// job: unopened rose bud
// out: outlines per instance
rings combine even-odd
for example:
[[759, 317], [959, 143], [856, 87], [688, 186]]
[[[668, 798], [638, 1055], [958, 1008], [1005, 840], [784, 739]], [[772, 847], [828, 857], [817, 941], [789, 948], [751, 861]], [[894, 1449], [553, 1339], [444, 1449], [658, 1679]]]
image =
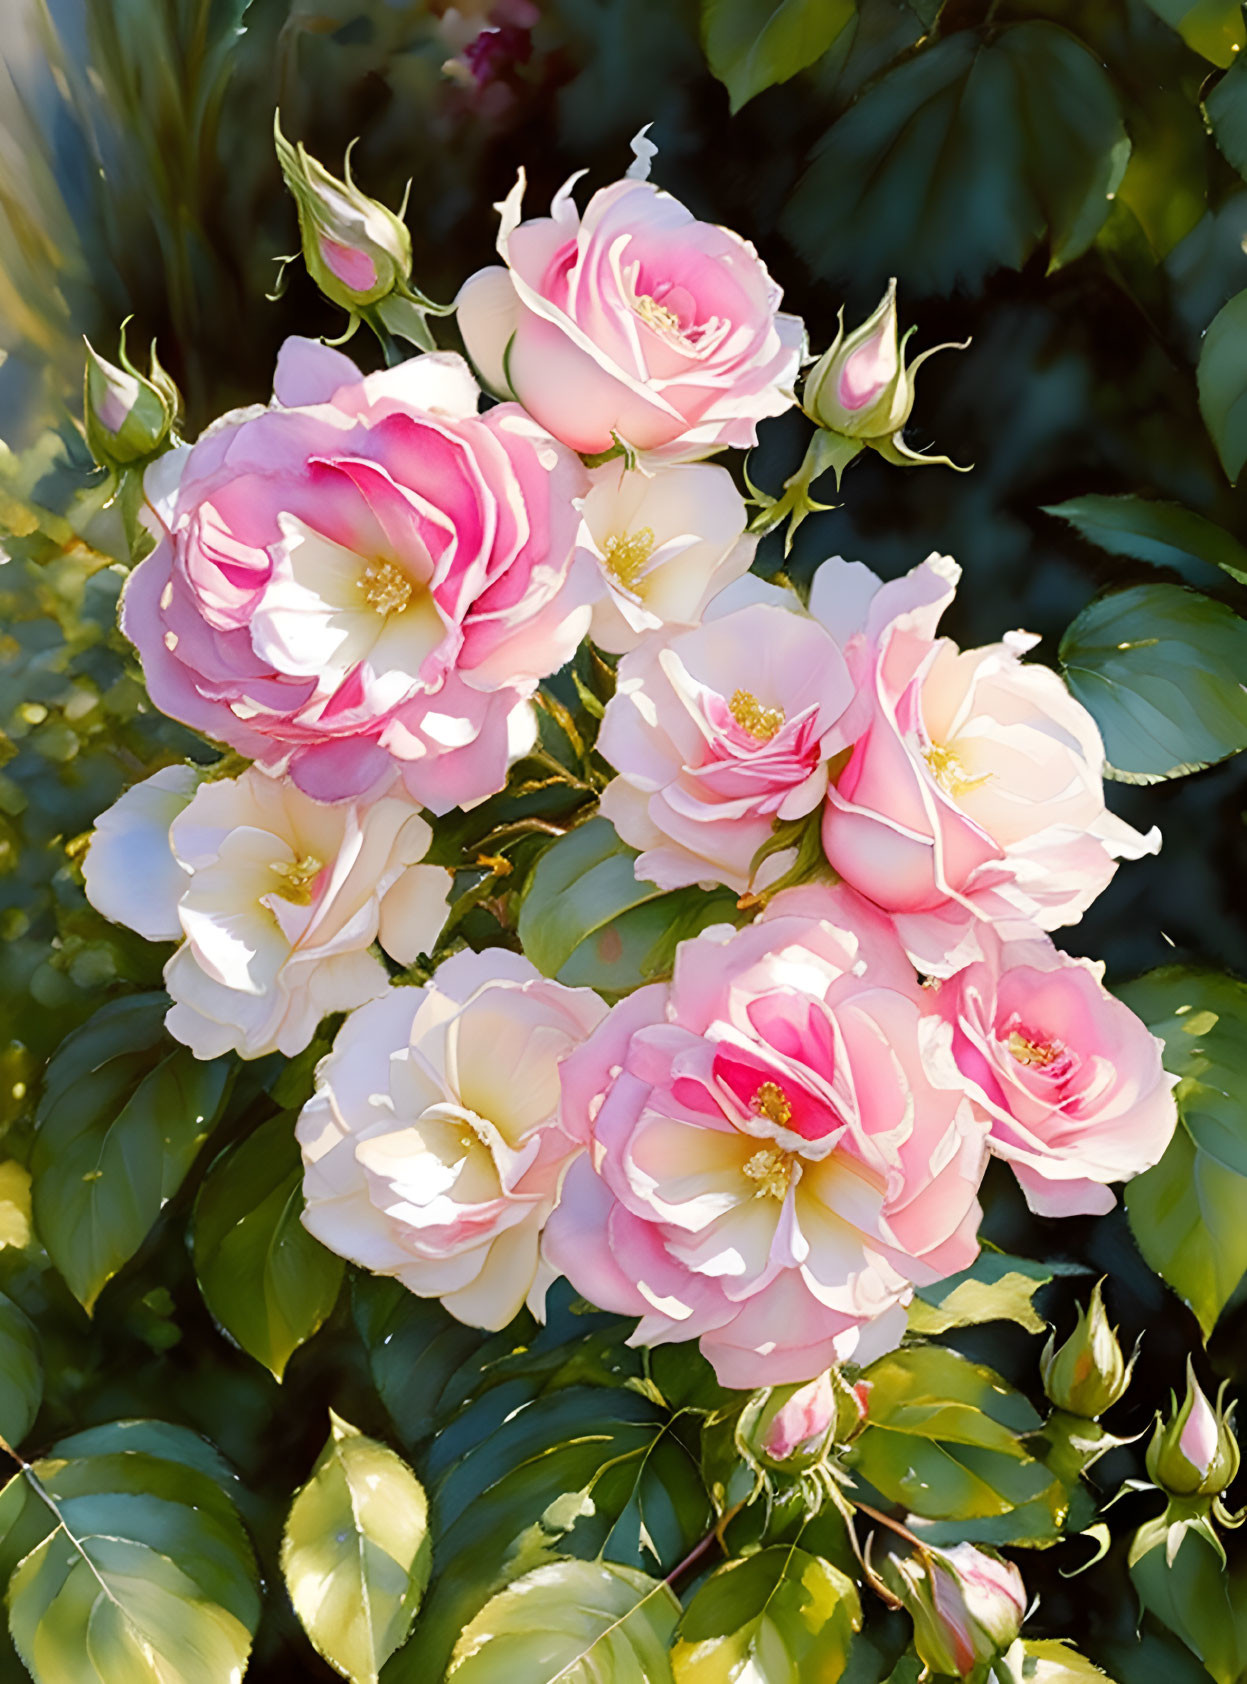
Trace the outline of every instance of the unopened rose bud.
[[758, 1395], [742, 1426], [749, 1449], [764, 1464], [790, 1472], [800, 1472], [821, 1462], [835, 1443], [846, 1443], [860, 1428], [865, 1416], [867, 1384], [850, 1385], [839, 1369], [834, 1368], [804, 1384], [775, 1387]]
[[1235, 1478], [1240, 1464], [1240, 1451], [1233, 1428], [1234, 1405], [1222, 1408], [1223, 1384], [1214, 1410], [1199, 1386], [1188, 1357], [1186, 1398], [1167, 1424], [1158, 1415], [1155, 1430], [1146, 1455], [1147, 1471], [1156, 1485], [1176, 1496], [1213, 1496], [1225, 1490]]
[[1049, 1338], [1039, 1361], [1047, 1398], [1059, 1409], [1086, 1419], [1096, 1419], [1123, 1396], [1129, 1385], [1134, 1359], [1127, 1363], [1114, 1329], [1110, 1326], [1102, 1299], [1102, 1282], [1096, 1283], [1086, 1310], [1082, 1311], [1072, 1335], [1057, 1349], [1054, 1335]]
[[807, 376], [801, 405], [811, 420], [835, 435], [869, 445], [897, 464], [941, 463], [953, 467], [948, 458], [923, 455], [909, 451], [900, 436], [913, 408], [918, 367], [938, 350], [960, 347], [945, 345], [932, 348], [906, 366], [903, 347], [910, 334], [900, 337], [896, 304], [896, 283], [893, 278], [881, 303], [867, 320], [851, 334], [844, 334], [842, 312], [838, 337]]
[[305, 265], [322, 292], [331, 300], [353, 314], [405, 289], [411, 269], [412, 251], [409, 231], [400, 216], [365, 194], [352, 182], [348, 152], [345, 180], [338, 179], [307, 153], [302, 144], [292, 145], [285, 139], [275, 114], [273, 138], [286, 184], [296, 201]]
[[944, 1551], [929, 1548], [909, 1556], [887, 1555], [877, 1573], [886, 1587], [902, 1603], [914, 1622], [915, 1649], [925, 1666], [934, 1674], [966, 1678], [1008, 1648], [1018, 1636], [1026, 1606], [1026, 1592], [1020, 1573], [1013, 1564], [966, 1542]]
[[180, 407], [180, 397], [173, 381], [158, 361], [154, 341], [151, 349], [149, 375], [143, 377], [127, 356], [124, 325], [120, 336], [120, 367], [106, 360], [86, 341], [84, 416], [88, 444], [97, 463], [115, 473], [154, 455], [168, 439]]

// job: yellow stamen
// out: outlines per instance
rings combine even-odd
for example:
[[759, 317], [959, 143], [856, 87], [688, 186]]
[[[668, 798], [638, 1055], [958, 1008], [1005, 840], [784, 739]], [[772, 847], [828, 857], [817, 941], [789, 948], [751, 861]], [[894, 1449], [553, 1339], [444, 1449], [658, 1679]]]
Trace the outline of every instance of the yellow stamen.
[[1058, 1055], [1059, 1048], [1050, 1043], [1035, 1043], [1017, 1031], [1012, 1031], [1009, 1036], [1006, 1044], [1009, 1052], [1016, 1061], [1030, 1067], [1045, 1067], [1053, 1062]]
[[925, 751], [925, 759], [936, 781], [945, 792], [956, 798], [980, 787], [990, 779], [990, 773], [975, 777], [969, 775], [955, 750], [944, 744], [932, 743]]
[[294, 862], [276, 862], [272, 868], [274, 873], [281, 881], [275, 892], [281, 898], [297, 905], [309, 905], [312, 898], [312, 884], [323, 868], [323, 862], [309, 854]]
[[359, 588], [368, 607], [383, 616], [402, 611], [408, 606], [414, 591], [413, 581], [391, 561], [371, 560], [365, 565], [359, 581]]
[[764, 706], [751, 692], [738, 688], [733, 694], [729, 703], [729, 710], [736, 723], [751, 736], [762, 743], [771, 740], [784, 724], [786, 716], [782, 708]]
[[764, 1081], [757, 1089], [750, 1103], [750, 1109], [754, 1114], [765, 1118], [780, 1127], [786, 1127], [791, 1123], [792, 1111], [791, 1105], [783, 1089], [774, 1081]]
[[787, 1193], [792, 1174], [792, 1157], [774, 1147], [768, 1147], [753, 1154], [742, 1166], [746, 1177], [758, 1183], [754, 1196], [783, 1200]]
[[647, 325], [660, 332], [677, 334], [681, 331], [678, 317], [667, 307], [659, 303], [650, 295], [641, 295], [636, 300], [634, 308], [636, 312]]
[[639, 586], [639, 578], [656, 545], [655, 535], [651, 528], [645, 526], [634, 533], [612, 534], [606, 539], [603, 547], [604, 563], [607, 570], [622, 586], [635, 592]]

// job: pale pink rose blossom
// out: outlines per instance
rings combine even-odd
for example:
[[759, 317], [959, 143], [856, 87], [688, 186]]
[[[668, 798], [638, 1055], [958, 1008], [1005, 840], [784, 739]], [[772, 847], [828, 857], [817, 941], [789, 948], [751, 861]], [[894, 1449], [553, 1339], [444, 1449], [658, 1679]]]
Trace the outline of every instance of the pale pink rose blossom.
[[675, 464], [647, 472], [626, 469], [622, 461], [612, 461], [591, 472], [592, 487], [582, 502], [581, 548], [588, 553], [601, 581], [589, 631], [594, 642], [610, 653], [625, 653], [655, 631], [673, 632], [698, 626], [713, 598], [748, 572], [759, 540], [746, 532], [748, 512], [726, 469], [706, 464]]
[[[607, 705], [597, 745], [617, 773], [601, 797], [601, 810], [627, 843], [642, 850], [635, 873], [668, 889], [695, 883], [723, 883], [742, 893], [775, 883], [795, 858], [791, 848], [771, 853], [753, 870], [754, 854], [775, 837], [775, 825], [815, 814], [828, 789], [828, 761], [849, 742], [844, 719], [854, 688], [840, 648], [827, 630], [791, 597], [791, 608], [772, 600], [752, 602], [669, 639], [650, 639], [620, 661], [616, 692]], [[743, 580], [718, 600], [724, 605], [750, 581]]]
[[442, 964], [427, 987], [397, 989], [351, 1014], [317, 1073], [317, 1091], [300, 1115], [296, 1130], [304, 1158], [305, 1226], [329, 1248], [377, 1274], [394, 1276], [419, 1297], [439, 1297], [454, 1316], [471, 1326], [504, 1327], [526, 1302], [540, 1315], [550, 1274], [539, 1269], [539, 1236], [568, 1158], [581, 1149], [559, 1126], [559, 1063], [602, 1020], [607, 1008], [590, 990], [568, 988], [542, 977], [526, 959], [504, 950], [463, 951]]
[[976, 925], [983, 920], [1022, 921], [1047, 930], [1077, 921], [1115, 873], [1117, 860], [1157, 851], [1159, 832], [1141, 835], [1106, 809], [1103, 790], [1103, 746], [1092, 718], [1051, 670], [1019, 659], [1038, 639], [1020, 631], [1008, 634], [1000, 644], [961, 652], [950, 639], [936, 637], [936, 624], [954, 592], [960, 569], [948, 557], [933, 556], [905, 577], [883, 586], [860, 564], [827, 562], [816, 575], [811, 600], [844, 647], [860, 695], [853, 711], [854, 750], [829, 790], [823, 825], [824, 852], [839, 875], [896, 917], [898, 930], [919, 967], [945, 975], [976, 955]]
[[539, 680], [568, 660], [589, 623], [588, 590], [581, 591], [573, 558], [578, 516], [573, 502], [589, 484], [580, 463], [512, 404], [476, 416], [479, 392], [461, 357], [426, 354], [365, 378], [345, 356], [311, 341], [291, 339], [279, 357], [272, 406], [224, 415], [193, 447], [172, 451], [150, 470], [145, 484], [158, 545], [131, 577], [123, 598], [122, 628], [139, 649], [151, 698], [162, 711], [229, 745], [323, 801], [373, 794], [400, 773], [411, 796], [437, 813], [483, 797], [503, 786], [509, 757], [532, 742], [531, 695]]
[[950, 1056], [951, 1030], [935, 1015], [886, 919], [844, 887], [781, 892], [758, 922], [738, 932], [715, 929], [679, 946], [672, 983], [647, 986], [616, 1005], [599, 1030], [562, 1066], [564, 1128], [590, 1147], [570, 1167], [544, 1242], [547, 1259], [596, 1305], [641, 1319], [629, 1342], [641, 1346], [696, 1338], [725, 1386], [747, 1388], [804, 1381], [845, 1359], [863, 1363], [900, 1342], [913, 1287], [967, 1267], [977, 1253], [978, 1189], [985, 1162], [985, 1136]]
[[990, 1150], [1011, 1164], [1031, 1208], [1041, 1215], [1103, 1213], [1116, 1203], [1108, 1183], [1132, 1178], [1160, 1160], [1178, 1121], [1172, 1090], [1176, 1079], [1162, 1068], [1163, 1044], [1126, 1005], [1109, 994], [1101, 982], [1103, 966], [1065, 955], [1038, 932], [1005, 941], [985, 930], [980, 938], [987, 957], [964, 968], [935, 991], [936, 1007], [954, 1027], [953, 1054], [990, 1126]]
[[306, 1048], [323, 1016], [375, 999], [390, 987], [386, 966], [370, 949], [376, 940], [401, 964], [432, 948], [445, 919], [449, 878], [442, 868], [420, 864], [431, 840], [429, 825], [406, 797], [329, 806], [314, 802], [289, 782], [249, 770], [237, 779], [207, 780], [198, 768], [165, 768], [127, 792], [99, 819], [83, 865], [87, 898], [106, 916], [153, 940], [180, 943], [165, 967], [164, 982], [173, 1001], [165, 1021], [169, 1032], [206, 1060], [232, 1050], [250, 1060], [278, 1050], [290, 1057]]
[[[789, 408], [806, 338], [799, 318], [779, 313], [781, 293], [751, 244], [725, 229], [696, 220], [684, 206], [644, 178], [647, 162], [632, 166], [628, 177], [594, 194], [581, 218], [572, 196], [575, 176], [555, 196], [549, 217], [522, 221], [523, 171], [501, 209], [498, 249], [504, 265], [485, 268], [468, 280], [458, 297], [458, 321], [470, 355], [486, 383], [500, 393], [513, 395], [552, 435], [585, 454], [607, 452], [619, 440], [635, 450], [686, 458], [756, 443], [756, 422]], [[639, 137], [634, 150], [655, 150]]]

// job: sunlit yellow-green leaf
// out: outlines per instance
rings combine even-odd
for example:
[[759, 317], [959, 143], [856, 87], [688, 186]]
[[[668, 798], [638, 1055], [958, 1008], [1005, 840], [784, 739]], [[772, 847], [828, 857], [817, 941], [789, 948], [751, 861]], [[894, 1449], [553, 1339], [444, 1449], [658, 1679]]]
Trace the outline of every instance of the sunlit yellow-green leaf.
[[282, 1570], [295, 1611], [318, 1652], [353, 1684], [375, 1684], [382, 1665], [406, 1640], [429, 1577], [431, 1556], [426, 1497], [418, 1480], [398, 1454], [333, 1415], [331, 1434], [307, 1484], [296, 1494], [286, 1522], [281, 1551]]

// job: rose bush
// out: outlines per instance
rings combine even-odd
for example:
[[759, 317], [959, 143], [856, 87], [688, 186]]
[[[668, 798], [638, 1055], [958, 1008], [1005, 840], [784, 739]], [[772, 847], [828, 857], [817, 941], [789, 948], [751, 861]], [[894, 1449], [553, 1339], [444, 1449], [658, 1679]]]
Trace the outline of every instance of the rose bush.
[[[1163, 781], [1242, 747], [1242, 545], [1207, 515], [1151, 498], [1083, 496], [1057, 512], [1150, 580], [1091, 604], [1061, 641], [1059, 675], [987, 588], [980, 520], [1009, 491], [1006, 571], [1034, 488], [1002, 476], [1006, 456], [1060, 478], [1048, 417], [1073, 353], [1036, 349], [1035, 288], [1092, 300], [1098, 263], [1118, 291], [1234, 164], [1234, 79], [1181, 70], [1224, 154], [1194, 194], [1155, 197], [1155, 113], [1130, 169], [1104, 68], [1164, 31], [1136, 15], [1087, 50], [1052, 20], [913, 9], [891, 69], [883, 12], [817, 7], [798, 29], [707, 3], [705, 49], [739, 105], [785, 52], [845, 23], [816, 82], [841, 114], [810, 128], [772, 100], [764, 136], [801, 135], [804, 215], [842, 201], [817, 262], [845, 266], [809, 359], [801, 319], [779, 309], [788, 215], [754, 219], [768, 257], [700, 213], [783, 167], [768, 143], [690, 171], [687, 130], [663, 107], [683, 202], [647, 180], [654, 145], [639, 134], [629, 174], [524, 222], [521, 180], [501, 208], [500, 267], [446, 266], [458, 217], [489, 241], [475, 192], [425, 214], [430, 180], [476, 153], [456, 124], [516, 123], [497, 181], [530, 149], [534, 91], [615, 133], [643, 12], [584, 8], [578, 28], [616, 30], [609, 83], [578, 82], [560, 3], [439, 4], [296, 38], [249, 15], [238, 40], [359, 54], [372, 102], [385, 49], [423, 28], [450, 103], [412, 187], [419, 232], [385, 204], [275, 134], [310, 279], [380, 355], [286, 337], [268, 403], [213, 412], [254, 392], [267, 355], [205, 389], [205, 325], [144, 375], [89, 348], [82, 437], [0, 450], [2, 650], [20, 682], [0, 681], [0, 992], [33, 1000], [0, 1046], [0, 1435], [17, 1471], [0, 1495], [7, 1617], [0, 1671], [111, 1684], [235, 1684], [243, 1675], [473, 1681], [965, 1678], [1240, 1678], [1233, 1335], [1242, 1295], [1242, 983], [1178, 963], [1123, 982], [1162, 934], [1150, 866]], [[1007, 288], [980, 360], [927, 387], [941, 438], [965, 426], [974, 378], [1033, 356], [1043, 380], [979, 388], [981, 494], [893, 469], [932, 464], [902, 325], [922, 287], [891, 281], [947, 227], [958, 230], [948, 285], [972, 284], [975, 229], [947, 192], [974, 154], [964, 124], [1000, 140], [988, 204], [1021, 265], [1046, 229], [1047, 255]], [[176, 295], [185, 302], [205, 248], [178, 123], [216, 132], [215, 11], [143, 93], [172, 101], [146, 161], [177, 208]], [[1199, 399], [1229, 477], [1241, 467], [1233, 300], [1201, 351]], [[1145, 364], [1177, 367], [1199, 311], [1167, 319], [1162, 295], [1193, 271], [1177, 252], [1147, 293]], [[908, 208], [871, 222], [873, 194], [918, 144]], [[27, 225], [0, 259], [0, 309], [44, 245]], [[1164, 816], [1185, 918], [1202, 893], [1174, 810]], [[1048, 631], [1064, 614], [1049, 572], [1016, 613]], [[871, 228], [904, 235], [884, 265], [855, 262]], [[1092, 1539], [1103, 1597], [1069, 1597]], [[1209, 16], [1182, 27], [1234, 60]], [[217, 181], [213, 214], [230, 223], [243, 200]], [[1056, 188], [1077, 157], [1088, 171], [1080, 197]], [[1186, 1359], [1186, 1398], [1156, 1393]], [[117, 160], [92, 128], [101, 181]]]

